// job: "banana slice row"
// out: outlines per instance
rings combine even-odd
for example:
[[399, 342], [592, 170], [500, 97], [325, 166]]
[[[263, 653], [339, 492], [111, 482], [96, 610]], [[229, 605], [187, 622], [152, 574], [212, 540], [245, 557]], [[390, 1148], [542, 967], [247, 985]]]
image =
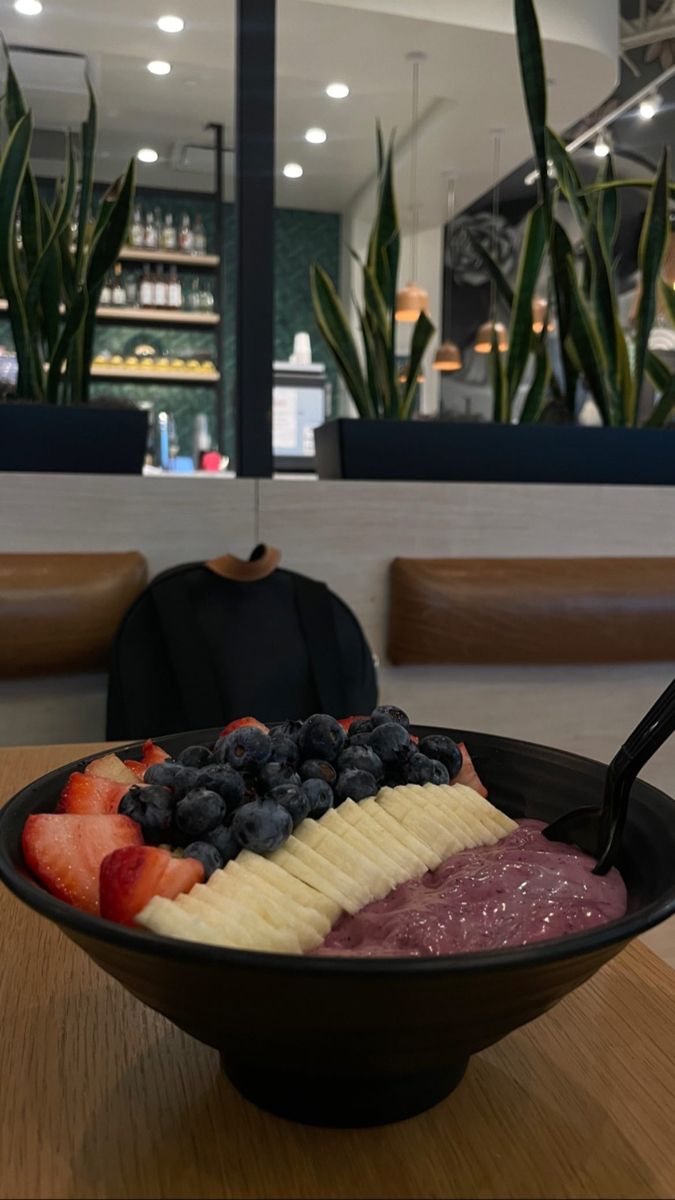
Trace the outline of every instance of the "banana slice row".
[[317, 820], [304, 819], [280, 850], [264, 857], [244, 850], [208, 880], [173, 900], [155, 896], [136, 918], [139, 924], [159, 934], [221, 946], [301, 955], [319, 945], [343, 912], [353, 914], [372, 901], [382, 899], [399, 884], [421, 876], [461, 850], [495, 844], [517, 828], [516, 823], [468, 786], [425, 784], [382, 788], [377, 795], [357, 803], [349, 799]]

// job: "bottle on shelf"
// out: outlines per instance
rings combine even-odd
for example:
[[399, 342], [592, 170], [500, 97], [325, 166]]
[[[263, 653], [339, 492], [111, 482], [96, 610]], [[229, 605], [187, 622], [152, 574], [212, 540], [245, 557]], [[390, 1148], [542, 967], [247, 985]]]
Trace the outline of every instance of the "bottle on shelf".
[[140, 206], [136, 206], [134, 210], [133, 218], [130, 230], [130, 245], [135, 248], [142, 248], [145, 244], [145, 229], [141, 210]]
[[208, 312], [212, 312], [214, 308], [214, 297], [213, 292], [209, 284], [207, 282], [204, 286], [200, 287], [200, 302], [199, 306], [202, 311]]
[[206, 233], [201, 214], [197, 213], [193, 231], [193, 241], [192, 252], [195, 254], [205, 254], [207, 250], [207, 240]]
[[177, 236], [176, 229], [174, 225], [173, 216], [169, 211], [165, 215], [161, 233], [161, 246], [163, 250], [174, 251], [177, 249]]
[[120, 307], [126, 306], [127, 302], [127, 292], [122, 273], [122, 268], [121, 263], [117, 262], [114, 268], [114, 277], [112, 291], [112, 305]]
[[146, 215], [146, 219], [144, 229], [144, 247], [148, 249], [157, 249], [158, 245], [158, 229], [153, 211], [149, 209]]
[[134, 272], [129, 272], [125, 278], [126, 302], [129, 307], [137, 307], [139, 302], [138, 289], [138, 275]]
[[155, 276], [155, 295], [154, 302], [156, 307], [165, 308], [168, 304], [168, 291], [167, 282], [164, 273], [164, 268], [162, 264], [158, 264]]
[[195, 312], [200, 311], [201, 307], [201, 286], [199, 277], [194, 276], [192, 282], [188, 298], [188, 310]]
[[168, 283], [168, 305], [171, 309], [178, 310], [182, 309], [183, 305], [183, 298], [182, 285], [178, 274], [176, 264], [170, 268]]
[[179, 249], [184, 253], [189, 254], [193, 252], [194, 240], [189, 214], [183, 213], [181, 220], [181, 226], [179, 236]]
[[209, 429], [208, 418], [205, 413], [198, 413], [194, 415], [193, 430], [193, 461], [195, 469], [202, 469], [203, 456], [212, 449], [212, 441]]
[[155, 303], [155, 288], [149, 264], [144, 264], [139, 287], [140, 307], [153, 307]]
[[100, 295], [99, 302], [100, 306], [109, 306], [112, 301], [112, 284], [110, 274], [107, 274], [104, 280]]

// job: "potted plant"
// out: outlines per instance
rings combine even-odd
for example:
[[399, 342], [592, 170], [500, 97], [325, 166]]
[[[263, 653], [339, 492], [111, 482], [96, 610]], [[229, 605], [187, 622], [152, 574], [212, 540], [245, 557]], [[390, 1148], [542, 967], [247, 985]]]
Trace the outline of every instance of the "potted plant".
[[[417, 422], [401, 427], [385, 421], [365, 454], [366, 439], [351, 431], [363, 422], [336, 421], [317, 430], [318, 473], [331, 477], [540, 482], [675, 484], [675, 442], [662, 431], [675, 405], [675, 376], [648, 347], [659, 287], [675, 324], [675, 299], [660, 279], [669, 229], [667, 157], [665, 153], [654, 181], [615, 181], [610, 157], [595, 185], [585, 189], [562, 142], [547, 126], [546, 76], [534, 0], [515, 0], [517, 38], [523, 87], [539, 175], [539, 202], [528, 218], [516, 283], [513, 288], [484, 246], [474, 243], [511, 314], [507, 353], [494, 335], [490, 358], [494, 423], [477, 425]], [[619, 321], [612, 257], [617, 221], [617, 187], [643, 186], [651, 190], [640, 243], [641, 292], [632, 354]], [[318, 268], [314, 268], [312, 284], [319, 325], [361, 415], [409, 417], [410, 411], [364, 413], [364, 385], [370, 398], [381, 383], [370, 370], [358, 376], [359, 357], [345, 319]], [[555, 213], [560, 196], [571, 205], [582, 235], [583, 263], [580, 279], [570, 241]], [[549, 269], [549, 307], [538, 334], [533, 331], [532, 305], [545, 258]], [[595, 400], [603, 425], [600, 429], [573, 424], [580, 387]], [[661, 398], [639, 428], [641, 395], [644, 378], [649, 377]], [[556, 327], [559, 368], [551, 367], [551, 323]], [[382, 180], [371, 246], [383, 220]], [[529, 366], [532, 378], [519, 411], [515, 407]], [[365, 313], [375, 300], [364, 287]], [[365, 447], [356, 457], [354, 445]], [[555, 181], [548, 179], [552, 164]]]
[[[51, 204], [41, 195], [29, 162], [33, 123], [3, 42], [7, 63], [7, 79], [3, 110], [6, 138], [0, 164], [0, 272], [14, 344], [18, 371], [15, 397], [0, 402], [0, 469], [22, 471], [72, 471], [130, 473], [141, 471], [147, 435], [147, 414], [141, 410], [96, 406], [88, 402], [96, 311], [105, 276], [115, 262], [124, 243], [134, 197], [134, 161], [103, 197], [95, 219], [91, 219], [98, 107], [88, 80], [89, 110], [81, 131], [79, 171], [72, 139], [68, 135], [64, 176], [56, 185]], [[76, 241], [71, 245], [73, 222], [77, 223]]]

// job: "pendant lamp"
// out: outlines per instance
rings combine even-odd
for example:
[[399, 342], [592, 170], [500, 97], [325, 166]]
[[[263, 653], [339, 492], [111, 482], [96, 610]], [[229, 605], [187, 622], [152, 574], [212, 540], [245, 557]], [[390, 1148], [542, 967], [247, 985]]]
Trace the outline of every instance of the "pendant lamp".
[[428, 312], [429, 298], [427, 291], [419, 284], [414, 281], [417, 271], [417, 252], [419, 217], [417, 198], [417, 156], [419, 105], [419, 73], [420, 63], [427, 57], [423, 52], [412, 52], [405, 57], [412, 63], [412, 121], [410, 145], [411, 149], [411, 179], [410, 188], [413, 223], [411, 247], [412, 280], [396, 295], [395, 319], [400, 322], [416, 322], [422, 312]]
[[[479, 327], [474, 345], [474, 352], [486, 355], [492, 351], [493, 343], [493, 331], [497, 336], [498, 348], [501, 353], [508, 350], [508, 333], [504, 325], [496, 320], [497, 300], [496, 282], [491, 278], [490, 295], [490, 319]], [[496, 252], [497, 232], [497, 221], [499, 213], [499, 202], [500, 188], [499, 184], [501, 141], [503, 130], [494, 131], [493, 186], [493, 224], [491, 253], [494, 258]]]
[[[462, 356], [459, 346], [451, 340], [444, 340], [437, 350], [433, 364], [434, 369], [444, 372], [452, 372], [462, 369]], [[456, 180], [452, 175], [449, 180], [448, 193], [448, 242], [452, 254], [452, 235], [454, 223], [456, 191]], [[452, 330], [452, 298], [453, 284], [452, 259], [449, 264], [449, 283], [446, 313], [448, 330]]]
[[543, 332], [545, 320], [547, 323], [547, 331], [552, 333], [555, 329], [555, 323], [549, 315], [549, 303], [545, 298], [539, 297], [534, 297], [532, 304], [532, 330], [537, 336]]

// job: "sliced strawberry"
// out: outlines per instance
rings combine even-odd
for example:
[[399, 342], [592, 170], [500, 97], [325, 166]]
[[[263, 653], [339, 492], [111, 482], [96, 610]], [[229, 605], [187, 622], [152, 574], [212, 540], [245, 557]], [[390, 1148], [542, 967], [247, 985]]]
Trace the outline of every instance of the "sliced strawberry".
[[137, 781], [142, 781], [144, 777], [147, 766], [141, 761], [126, 759], [123, 765], [135, 774]]
[[61, 794], [57, 807], [57, 812], [81, 814], [115, 814], [118, 810], [120, 801], [128, 789], [128, 784], [117, 783], [112, 780], [80, 772], [72, 772]]
[[132, 924], [135, 917], [156, 894], [173, 900], [180, 892], [186, 892], [204, 879], [204, 866], [195, 859], [174, 857], [166, 850], [151, 846], [139, 845], [117, 849], [106, 857], [101, 864], [100, 877], [101, 916], [125, 924]]
[[458, 776], [453, 781], [453, 783], [463, 784], [472, 788], [486, 798], [488, 793], [486, 788], [480, 779], [475, 769], [474, 765], [467, 749], [464, 743], [457, 743], [462, 754], [463, 764]]
[[161, 763], [170, 757], [168, 753], [150, 739], [147, 739], [143, 747], [142, 762], [144, 767]]
[[418, 745], [420, 740], [419, 736], [409, 733], [409, 737], [411, 742], [412, 742], [416, 745]]
[[367, 720], [370, 718], [363, 716], [354, 715], [344, 718], [338, 719], [338, 723], [342, 726], [344, 730], [348, 733], [351, 725], [353, 721], [360, 720]]
[[123, 763], [115, 754], [110, 754], [90, 762], [85, 769], [85, 774], [112, 780], [118, 783], [126, 783], [127, 787], [138, 783], [138, 775]]
[[248, 716], [230, 722], [220, 733], [220, 737], [223, 737], [242, 727], [253, 726], [258, 728], [265, 732], [269, 732], [269, 728], [255, 718]]
[[69, 813], [42, 813], [29, 816], [23, 829], [22, 846], [26, 864], [51, 893], [63, 900], [94, 915], [99, 913], [99, 873], [102, 860], [118, 848], [139, 845], [142, 840], [140, 827], [126, 815], [85, 815]]

